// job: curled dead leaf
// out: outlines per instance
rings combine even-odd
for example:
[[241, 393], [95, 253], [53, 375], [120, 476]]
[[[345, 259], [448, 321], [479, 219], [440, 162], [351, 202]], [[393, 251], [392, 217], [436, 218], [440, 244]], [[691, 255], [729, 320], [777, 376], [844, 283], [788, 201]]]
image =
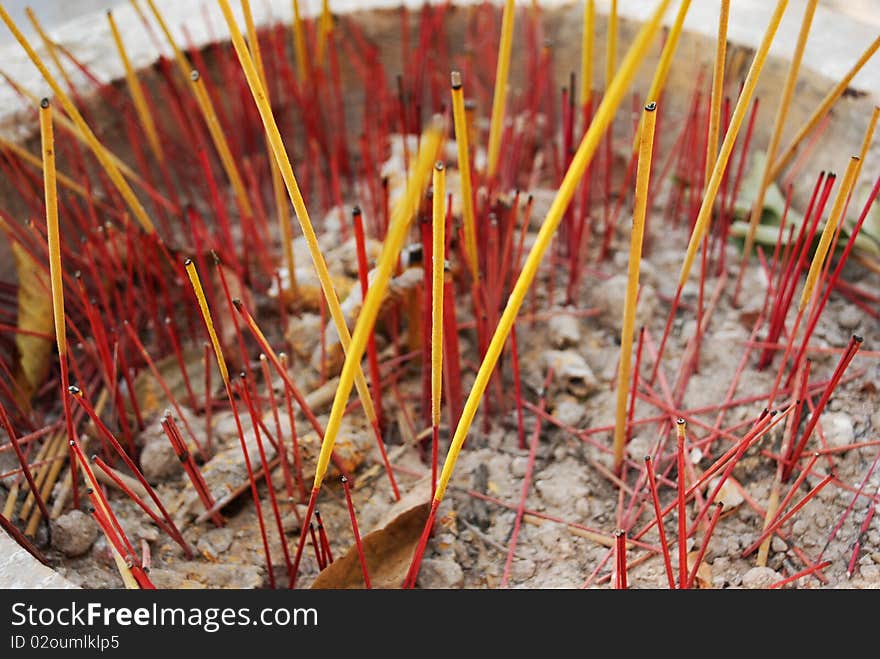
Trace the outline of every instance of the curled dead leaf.
[[[430, 485], [427, 480], [419, 483], [384, 515], [378, 528], [361, 538], [372, 588], [399, 589], [408, 571], [415, 550], [428, 518], [430, 510], [430, 491], [421, 484]], [[363, 574], [356, 545], [353, 545], [347, 552], [322, 571], [311, 585], [312, 589], [356, 589], [364, 587]]]
[[[711, 566], [703, 560], [697, 569], [694, 580], [694, 586], [699, 589], [709, 589], [713, 588], [712, 579], [712, 573]], [[699, 552], [688, 552], [687, 558], [688, 568], [689, 572], [693, 570], [693, 566], [699, 555]]]
[[[430, 504], [425, 502], [401, 514], [385, 527], [369, 534], [362, 539], [364, 552], [372, 587], [388, 589], [399, 588], [405, 577], [410, 565], [412, 557], [428, 517]], [[364, 588], [364, 582], [357, 547], [353, 546], [344, 555], [322, 571], [311, 586], [314, 589], [341, 589]]]

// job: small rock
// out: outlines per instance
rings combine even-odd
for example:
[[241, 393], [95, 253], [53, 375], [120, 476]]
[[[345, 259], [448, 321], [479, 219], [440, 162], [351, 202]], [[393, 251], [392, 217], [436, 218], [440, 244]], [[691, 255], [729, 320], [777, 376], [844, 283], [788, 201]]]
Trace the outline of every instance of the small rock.
[[170, 441], [158, 439], [146, 444], [140, 456], [141, 469], [144, 475], [150, 483], [160, 482], [179, 474], [182, 470], [182, 465], [175, 453]]
[[577, 397], [585, 397], [597, 389], [599, 384], [592, 370], [584, 359], [579, 353], [572, 350], [566, 351], [546, 351], [543, 356], [543, 360], [546, 367], [552, 367], [557, 378], [563, 384], [565, 391]]
[[517, 559], [512, 563], [510, 575], [513, 582], [518, 583], [524, 582], [531, 578], [536, 573], [536, 566], [535, 562], [529, 559]]
[[[619, 331], [623, 317], [625, 298], [628, 278], [626, 274], [619, 274], [601, 282], [592, 289], [592, 302], [601, 312], [599, 319], [607, 328]], [[650, 284], [643, 284], [640, 288], [636, 311], [636, 327], [646, 324], [654, 315], [659, 305], [658, 298], [656, 291]]]
[[783, 552], [787, 551], [788, 547], [787, 543], [779, 537], [774, 535], [771, 542], [771, 547], [774, 552]]
[[552, 316], [547, 325], [548, 338], [553, 346], [558, 349], [563, 349], [579, 345], [581, 341], [581, 335], [578, 319], [566, 313], [557, 313]]
[[307, 507], [301, 504], [297, 504], [297, 511], [299, 515], [292, 512], [288, 513], [282, 517], [282, 526], [285, 533], [290, 534], [298, 533], [301, 528], [301, 517], [302, 519], [307, 511]]
[[880, 567], [872, 564], [868, 565], [859, 565], [858, 571], [861, 577], [867, 581], [874, 582], [880, 580]]
[[842, 447], [852, 444], [855, 440], [855, 436], [853, 424], [849, 415], [844, 413], [831, 413], [822, 415], [821, 422], [827, 440], [830, 445], [836, 447]]
[[207, 532], [200, 537], [197, 544], [198, 549], [208, 560], [215, 561], [231, 546], [233, 539], [233, 532], [227, 528], [218, 528]]
[[52, 546], [69, 558], [83, 555], [91, 548], [97, 537], [99, 529], [91, 516], [79, 510], [71, 510], [52, 522]]
[[510, 469], [511, 473], [514, 477], [521, 478], [525, 476], [527, 470], [528, 460], [526, 456], [516, 456], [511, 462]]
[[847, 330], [853, 330], [860, 325], [862, 318], [862, 313], [853, 305], [846, 305], [837, 315], [838, 324], [843, 328]]
[[768, 567], [753, 567], [744, 574], [742, 578], [742, 587], [749, 589], [765, 589], [774, 583], [782, 579], [781, 575], [774, 570]]
[[561, 422], [566, 425], [573, 427], [579, 427], [584, 417], [585, 411], [583, 403], [570, 396], [566, 396], [557, 401], [553, 409], [553, 415]]
[[455, 561], [448, 559], [423, 559], [417, 582], [417, 587], [425, 589], [461, 589], [464, 585], [464, 575], [461, 566]]
[[652, 442], [649, 438], [640, 436], [635, 436], [627, 443], [626, 448], [627, 455], [635, 460], [643, 460], [646, 456], [651, 454]]

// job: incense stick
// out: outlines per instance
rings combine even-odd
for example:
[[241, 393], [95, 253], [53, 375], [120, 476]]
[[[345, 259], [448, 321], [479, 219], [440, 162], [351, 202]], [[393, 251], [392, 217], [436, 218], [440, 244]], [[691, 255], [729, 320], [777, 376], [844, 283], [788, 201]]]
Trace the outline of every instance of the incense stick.
[[620, 362], [618, 376], [616, 416], [616, 422], [613, 442], [614, 468], [617, 473], [622, 468], [626, 438], [626, 425], [627, 403], [637, 298], [644, 231], [656, 119], [656, 103], [650, 102], [645, 106], [643, 114], [644, 125], [641, 132], [635, 198], [628, 265], [628, 278], [624, 304], [624, 314], [622, 322]]

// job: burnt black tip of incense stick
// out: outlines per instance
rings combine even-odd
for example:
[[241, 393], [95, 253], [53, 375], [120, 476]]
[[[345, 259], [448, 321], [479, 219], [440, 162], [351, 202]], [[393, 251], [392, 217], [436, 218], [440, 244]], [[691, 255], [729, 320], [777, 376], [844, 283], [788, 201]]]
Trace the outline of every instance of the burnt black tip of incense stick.
[[242, 301], [238, 298], [234, 298], [232, 301], [233, 306], [238, 310], [241, 311], [243, 304], [242, 306]]
[[49, 107], [50, 103], [49, 99], [44, 97], [45, 98], [42, 98], [40, 102], [40, 107], [44, 109], [50, 108]]
[[72, 395], [77, 396], [81, 394], [81, 392], [80, 388], [74, 385], [70, 385], [68, 388], [68, 392]]
[[859, 344], [863, 343], [863, 336], [853, 334], [852, 339], [853, 341]]
[[657, 107], [657, 103], [653, 101], [648, 103], [647, 103], [644, 108], [646, 112], [651, 112], [655, 111]]
[[194, 70], [191, 71], [190, 76], [192, 81], [195, 82], [199, 81], [200, 77], [200, 75], [198, 71], [194, 69]]
[[360, 206], [356, 205], [352, 208], [352, 215], [354, 216], [358, 216], [362, 214], [362, 210], [361, 210]]
[[452, 89], [455, 90], [461, 89], [462, 85], [462, 80], [460, 72], [456, 70], [451, 72], [450, 76]]
[[191, 258], [186, 258], [184, 262], [184, 265], [188, 267], [188, 266], [192, 264], [193, 262]]
[[438, 171], [442, 171], [443, 170], [445, 166], [443, 162], [439, 160], [435, 162], [434, 169]]

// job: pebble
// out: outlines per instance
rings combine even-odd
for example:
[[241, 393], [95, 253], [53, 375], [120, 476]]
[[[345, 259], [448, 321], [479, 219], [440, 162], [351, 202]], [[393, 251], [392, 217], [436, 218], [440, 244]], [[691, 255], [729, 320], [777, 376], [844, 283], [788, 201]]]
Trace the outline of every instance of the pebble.
[[880, 579], [880, 567], [871, 564], [869, 565], [861, 565], [858, 569], [860, 576], [864, 579], [868, 581], [874, 582]]
[[461, 589], [464, 585], [464, 575], [461, 566], [452, 559], [423, 559], [417, 582], [417, 587], [425, 589]]
[[862, 313], [853, 305], [846, 305], [837, 315], [837, 323], [843, 328], [847, 330], [852, 330], [858, 327], [862, 320]]
[[849, 415], [844, 413], [830, 413], [822, 416], [821, 421], [822, 427], [829, 445], [836, 447], [842, 447], [852, 444], [855, 440], [855, 436], [853, 424]]
[[528, 460], [526, 456], [516, 456], [511, 462], [510, 467], [511, 473], [514, 477], [521, 478], [525, 476], [527, 470]]
[[[608, 328], [619, 331], [623, 316], [624, 304], [628, 278], [626, 274], [619, 274], [601, 282], [591, 289], [592, 295], [592, 304], [600, 310], [599, 320]], [[655, 314], [659, 305], [658, 298], [656, 291], [650, 284], [641, 285], [637, 306], [635, 323], [636, 327], [646, 324]]]
[[227, 528], [217, 528], [204, 533], [199, 539], [197, 543], [198, 550], [209, 560], [214, 561], [218, 559], [220, 555], [227, 551], [231, 545], [233, 540], [233, 532]]
[[570, 396], [566, 396], [556, 401], [553, 410], [553, 416], [564, 424], [574, 427], [579, 427], [584, 417], [585, 411], [583, 403]]
[[771, 547], [773, 551], [778, 552], [783, 552], [787, 551], [788, 547], [787, 543], [779, 537], [774, 535], [771, 542]]
[[99, 529], [91, 516], [79, 510], [71, 510], [52, 522], [52, 546], [69, 558], [84, 555], [93, 545], [97, 537]]
[[579, 345], [581, 341], [581, 335], [578, 319], [566, 313], [562, 312], [553, 315], [547, 324], [547, 331], [550, 342], [556, 349], [563, 349]]
[[751, 589], [765, 589], [774, 583], [782, 579], [781, 575], [774, 570], [768, 567], [753, 567], [746, 572], [742, 578], [742, 584], [744, 588]]
[[648, 437], [638, 436], [633, 436], [626, 446], [626, 451], [628, 456], [635, 460], [644, 460], [645, 456], [650, 455], [652, 447], [652, 442]]
[[577, 397], [586, 397], [597, 389], [599, 385], [598, 380], [582, 355], [572, 350], [562, 351], [546, 351], [543, 355], [543, 360], [545, 367], [552, 367], [558, 381], [562, 382], [565, 391]]
[[182, 471], [182, 466], [170, 442], [166, 440], [157, 439], [146, 444], [140, 456], [141, 469], [144, 475], [151, 484], [163, 481], [178, 474]]
[[511, 582], [520, 583], [525, 582], [535, 574], [537, 565], [530, 559], [524, 558], [522, 559], [515, 559], [511, 566], [510, 575]]

